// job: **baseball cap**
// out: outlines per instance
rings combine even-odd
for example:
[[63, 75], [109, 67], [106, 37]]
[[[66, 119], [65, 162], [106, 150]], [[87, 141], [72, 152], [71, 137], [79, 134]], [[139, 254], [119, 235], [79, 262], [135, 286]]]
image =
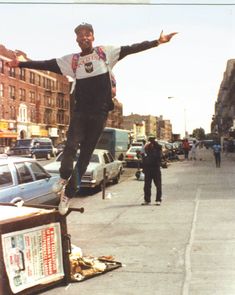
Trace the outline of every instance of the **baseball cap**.
[[148, 138], [149, 140], [152, 139], [156, 139], [156, 136], [153, 134], [149, 134]]
[[92, 25], [84, 22], [80, 24], [74, 29], [75, 34], [76, 33], [80, 32], [79, 31], [79, 30], [84, 29], [86, 29], [93, 33], [94, 33], [94, 31]]

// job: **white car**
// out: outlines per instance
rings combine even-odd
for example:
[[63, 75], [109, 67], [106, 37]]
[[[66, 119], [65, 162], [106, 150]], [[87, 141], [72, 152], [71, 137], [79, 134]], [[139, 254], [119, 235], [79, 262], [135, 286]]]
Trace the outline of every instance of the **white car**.
[[124, 160], [126, 164], [127, 167], [133, 166], [136, 165], [134, 166], [139, 166], [141, 162], [141, 157], [138, 157], [138, 152], [139, 154], [142, 150], [142, 146], [131, 146], [126, 153]]
[[[95, 149], [91, 157], [90, 162], [84, 175], [81, 182], [81, 187], [85, 187], [92, 188], [97, 187], [102, 185], [104, 181], [104, 169], [106, 169], [106, 181], [109, 182], [118, 183], [123, 169], [123, 165], [122, 161], [114, 160], [111, 154], [106, 150], [99, 149]], [[60, 153], [55, 160], [49, 164], [45, 165], [44, 167], [48, 172], [53, 173], [59, 173], [59, 169], [61, 164], [61, 160], [63, 156], [63, 153]], [[74, 167], [79, 156], [79, 151], [78, 149], [76, 158], [74, 162]]]

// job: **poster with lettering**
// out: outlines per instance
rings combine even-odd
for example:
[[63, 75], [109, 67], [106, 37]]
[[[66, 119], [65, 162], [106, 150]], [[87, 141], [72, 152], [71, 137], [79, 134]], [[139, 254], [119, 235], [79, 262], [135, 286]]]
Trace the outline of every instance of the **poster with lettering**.
[[60, 223], [53, 223], [20, 231], [3, 234], [1, 238], [3, 251], [4, 262], [10, 285], [12, 292], [16, 293], [39, 284], [44, 284], [56, 281], [62, 279], [64, 276], [62, 253], [61, 232]]

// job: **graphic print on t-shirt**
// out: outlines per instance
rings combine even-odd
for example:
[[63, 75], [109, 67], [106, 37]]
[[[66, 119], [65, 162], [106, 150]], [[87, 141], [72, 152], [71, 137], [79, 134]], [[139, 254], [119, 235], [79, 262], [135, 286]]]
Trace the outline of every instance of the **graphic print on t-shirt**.
[[93, 63], [91, 62], [87, 63], [85, 65], [85, 70], [88, 74], [89, 73], [93, 72]]

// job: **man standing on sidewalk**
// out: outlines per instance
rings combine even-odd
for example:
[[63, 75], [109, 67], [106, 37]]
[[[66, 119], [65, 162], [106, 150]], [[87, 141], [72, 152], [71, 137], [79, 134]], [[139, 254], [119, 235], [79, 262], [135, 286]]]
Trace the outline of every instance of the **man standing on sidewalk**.
[[145, 145], [145, 156], [143, 157], [143, 161], [144, 183], [144, 203], [141, 204], [144, 205], [149, 205], [151, 202], [151, 187], [152, 181], [153, 181], [156, 187], [157, 192], [156, 193], [156, 205], [159, 206], [161, 205], [162, 197], [162, 190], [161, 173], [160, 166], [161, 168], [162, 149], [161, 145], [158, 144], [155, 139], [155, 136], [149, 136], [148, 140], [150, 141]]
[[[76, 81], [75, 90], [75, 108], [71, 119], [67, 137], [67, 141], [64, 149], [60, 172], [60, 180], [54, 191], [60, 193], [60, 201], [59, 210], [62, 215], [66, 214], [68, 210], [71, 198], [75, 196], [81, 181], [81, 179], [86, 170], [93, 152], [106, 123], [108, 112], [113, 108], [112, 95], [112, 69], [116, 63], [128, 55], [136, 53], [156, 47], [163, 43], [169, 42], [176, 33], [164, 35], [162, 31], [158, 40], [146, 41], [128, 46], [103, 46], [93, 47], [94, 35], [94, 31], [91, 24], [83, 23], [75, 28], [76, 40], [81, 50], [81, 53], [73, 53], [62, 57], [49, 60], [19, 62], [16, 58], [6, 64], [11, 67], [17, 67], [51, 71], [60, 74], [71, 77]], [[79, 158], [75, 167], [73, 167], [74, 160], [78, 147], [80, 147], [80, 153]]]

